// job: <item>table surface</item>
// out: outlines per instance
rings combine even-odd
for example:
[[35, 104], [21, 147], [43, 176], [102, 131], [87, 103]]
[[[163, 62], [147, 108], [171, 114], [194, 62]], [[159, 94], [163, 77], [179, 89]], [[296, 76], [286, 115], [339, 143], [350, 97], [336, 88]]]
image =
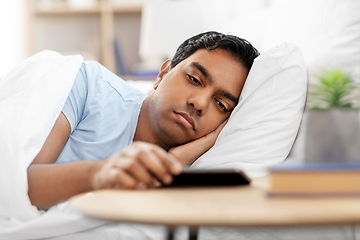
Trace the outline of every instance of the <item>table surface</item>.
[[343, 197], [331, 198], [267, 198], [267, 191], [269, 184], [269, 177], [252, 179], [250, 186], [214, 187], [190, 188], [163, 188], [147, 190], [101, 190], [78, 195], [70, 199], [71, 205], [86, 214], [95, 217], [114, 221], [159, 224], [197, 226], [201, 225], [232, 226], [261, 226], [327, 224], [360, 223], [360, 198], [347, 198]]

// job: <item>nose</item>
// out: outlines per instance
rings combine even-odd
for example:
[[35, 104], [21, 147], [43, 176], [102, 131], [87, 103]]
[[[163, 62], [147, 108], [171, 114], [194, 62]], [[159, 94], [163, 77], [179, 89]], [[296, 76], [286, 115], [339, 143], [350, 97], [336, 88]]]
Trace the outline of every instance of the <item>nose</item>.
[[211, 99], [211, 94], [206, 92], [199, 92], [195, 94], [188, 99], [188, 104], [192, 107], [193, 107], [197, 114], [201, 116], [202, 115], [204, 115]]

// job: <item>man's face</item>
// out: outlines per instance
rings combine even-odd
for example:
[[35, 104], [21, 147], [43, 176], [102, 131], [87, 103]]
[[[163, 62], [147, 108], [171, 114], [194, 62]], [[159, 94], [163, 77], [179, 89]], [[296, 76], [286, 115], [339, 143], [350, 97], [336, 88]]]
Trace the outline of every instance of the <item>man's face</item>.
[[221, 49], [210, 51], [204, 49], [200, 49], [172, 69], [169, 68], [170, 62], [164, 63], [155, 85], [150, 107], [150, 120], [154, 128], [155, 133], [164, 144], [170, 146], [176, 146], [199, 138], [209, 133], [217, 128], [223, 121], [229, 117], [231, 112], [236, 105], [238, 100], [247, 75], [247, 70], [227, 52]]

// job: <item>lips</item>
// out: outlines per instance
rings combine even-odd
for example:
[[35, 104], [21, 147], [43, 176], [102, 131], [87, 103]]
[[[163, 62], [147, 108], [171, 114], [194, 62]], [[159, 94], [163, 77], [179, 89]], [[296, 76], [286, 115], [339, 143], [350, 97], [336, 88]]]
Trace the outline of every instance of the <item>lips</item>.
[[182, 121], [182, 122], [185, 126], [193, 129], [194, 131], [195, 129], [195, 123], [194, 121], [188, 114], [184, 113], [180, 113], [174, 112], [179, 115], [180, 121]]

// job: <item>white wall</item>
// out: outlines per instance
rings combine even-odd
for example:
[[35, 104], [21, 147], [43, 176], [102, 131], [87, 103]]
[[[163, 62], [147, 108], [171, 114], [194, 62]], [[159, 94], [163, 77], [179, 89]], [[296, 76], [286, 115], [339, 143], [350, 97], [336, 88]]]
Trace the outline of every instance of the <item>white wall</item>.
[[21, 61], [25, 58], [26, 54], [25, 51], [26, 47], [25, 22], [26, 15], [25, 6], [25, 0], [1, 0], [0, 3], [0, 75], [2, 75], [14, 67]]
[[185, 39], [205, 31], [215, 30], [226, 33], [232, 33], [222, 31], [223, 24], [227, 24], [237, 17], [247, 13], [262, 9], [269, 6], [269, 0], [180, 0], [176, 1], [170, 0], [147, 0], [144, 5], [142, 18], [140, 40], [140, 47], [139, 54], [146, 67], [157, 69], [165, 59], [171, 59], [177, 48]]

